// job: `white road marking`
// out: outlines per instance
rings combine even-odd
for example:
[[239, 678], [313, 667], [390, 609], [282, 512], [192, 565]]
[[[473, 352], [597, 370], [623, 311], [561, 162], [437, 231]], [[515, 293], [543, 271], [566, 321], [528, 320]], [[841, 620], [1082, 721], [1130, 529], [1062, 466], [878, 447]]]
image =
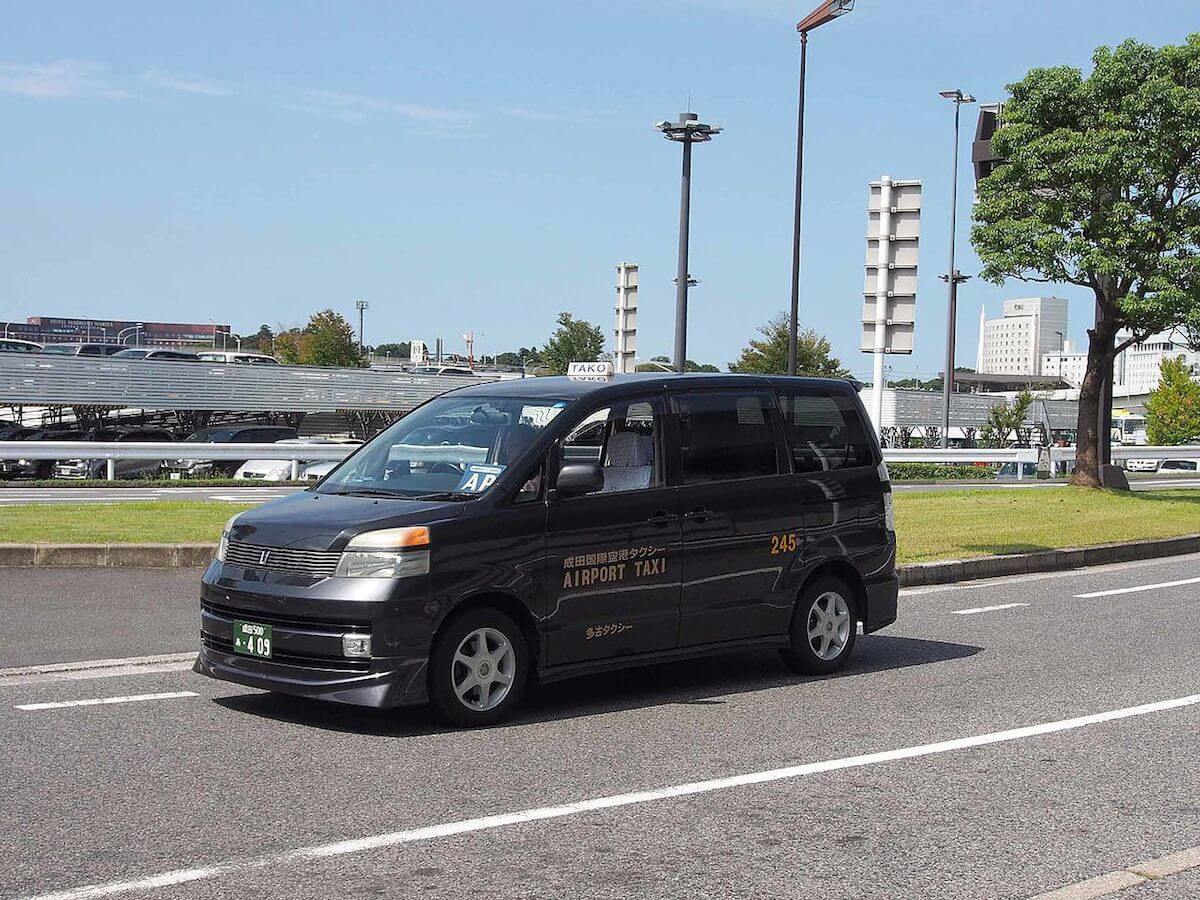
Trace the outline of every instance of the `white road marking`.
[[1200, 583], [1200, 577], [1130, 587], [1085, 593], [1074, 595], [1078, 599], [1083, 599], [1141, 592], [1164, 588]]
[[0, 669], [0, 687], [134, 675], [190, 670], [197, 655], [195, 651], [118, 659], [91, 660]]
[[1177, 556], [1161, 557], [1046, 572], [1034, 573], [1016, 576], [1005, 576], [939, 585], [904, 587], [898, 592], [901, 597], [961, 590], [968, 590], [1059, 578], [1088, 576], [1113, 571], [1162, 565], [1178, 562], [1200, 562], [1200, 554], [1182, 554]]
[[1029, 603], [1015, 602], [1017, 603], [1011, 603], [980, 607], [957, 610], [951, 610], [952, 614], [963, 615], [968, 615], [986, 612], [1010, 609], [1020, 607], [1029, 607]]
[[1107, 873], [1039, 895], [1032, 900], [1090, 900], [1119, 893], [1128, 888], [1150, 881], [1161, 879], [1200, 867], [1200, 847], [1193, 847], [1166, 856], [1134, 864], [1125, 869]]
[[565, 804], [481, 817], [225, 861], [203, 868], [181, 869], [125, 880], [100, 883], [30, 897], [25, 900], [87, 900], [146, 891], [264, 868], [371, 851], [451, 836], [484, 831], [593, 812], [766, 783], [1014, 741], [1124, 719], [1193, 706], [1200, 703], [1200, 693], [1147, 704], [963, 738], [838, 759], [755, 772], [623, 794], [598, 797]]
[[33, 711], [74, 707], [104, 705], [159, 700], [175, 699], [198, 696], [197, 692], [185, 691], [111, 697], [90, 699], [24, 704], [15, 705], [16, 710]]

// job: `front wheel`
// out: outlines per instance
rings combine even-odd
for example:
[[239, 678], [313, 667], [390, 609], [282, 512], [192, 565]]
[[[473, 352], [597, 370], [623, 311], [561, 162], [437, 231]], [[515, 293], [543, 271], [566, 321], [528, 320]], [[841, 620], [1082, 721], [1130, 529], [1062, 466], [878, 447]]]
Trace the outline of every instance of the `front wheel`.
[[784, 659], [793, 669], [803, 674], [830, 674], [842, 668], [851, 656], [857, 632], [857, 618], [853, 591], [840, 579], [825, 576], [805, 587], [797, 604], [790, 631], [791, 647], [781, 652]]
[[468, 612], [451, 621], [439, 636], [431, 655], [430, 688], [431, 699], [442, 716], [455, 725], [474, 727], [494, 724], [506, 718], [520, 703], [527, 679], [530, 653], [520, 629], [510, 617], [495, 609], [476, 609]]

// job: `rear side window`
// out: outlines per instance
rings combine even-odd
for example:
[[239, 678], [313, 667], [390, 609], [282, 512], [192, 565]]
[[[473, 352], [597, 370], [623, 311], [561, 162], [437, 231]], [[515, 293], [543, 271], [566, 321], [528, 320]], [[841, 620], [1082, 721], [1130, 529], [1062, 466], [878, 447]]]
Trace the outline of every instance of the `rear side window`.
[[682, 482], [689, 484], [764, 476], [778, 474], [779, 464], [768, 398], [757, 393], [680, 394], [676, 399], [679, 418]]
[[797, 474], [873, 465], [874, 459], [863, 421], [851, 397], [836, 393], [790, 392], [781, 394], [780, 401], [789, 445]]

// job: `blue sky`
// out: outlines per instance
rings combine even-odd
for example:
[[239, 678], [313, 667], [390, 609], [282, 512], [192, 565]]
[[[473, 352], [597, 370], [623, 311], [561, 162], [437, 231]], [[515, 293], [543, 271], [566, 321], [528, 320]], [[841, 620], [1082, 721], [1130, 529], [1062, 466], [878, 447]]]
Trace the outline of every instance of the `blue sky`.
[[[639, 355], [671, 352], [679, 153], [651, 128], [688, 105], [727, 131], [695, 152], [693, 219], [690, 357], [725, 365], [761, 322], [787, 307], [798, 41], [792, 25], [816, 0], [566, 0], [513, 3], [114, 3], [6, 3], [0, 57], [0, 321], [37, 314], [230, 322], [236, 330], [302, 323], [313, 309], [332, 306], [352, 317], [355, 298], [368, 298], [367, 342], [443, 336], [454, 350], [471, 328], [486, 353], [545, 341], [561, 309], [612, 327], [614, 264], [625, 259], [641, 264]], [[885, 173], [926, 183], [916, 354], [888, 358], [896, 375], [939, 371], [945, 331], [945, 288], [936, 276], [946, 268], [952, 107], [936, 91], [957, 86], [989, 101], [1033, 65], [1086, 64], [1094, 47], [1132, 36], [1154, 43], [1176, 42], [1200, 26], [1200, 4], [1181, 0], [1131, 5], [1123, 0], [858, 0], [856, 11], [811, 35], [802, 323], [827, 334], [850, 369], [869, 372], [869, 357], [858, 352], [867, 182]], [[960, 290], [959, 361], [974, 365], [980, 303], [996, 314], [1001, 298], [1037, 294], [1037, 286], [992, 287], [973, 280]], [[977, 265], [964, 236], [972, 182], [967, 158], [973, 111], [964, 117], [959, 269], [972, 274]], [[1071, 334], [1081, 340], [1091, 307], [1078, 290], [1059, 290], [1071, 299]]]

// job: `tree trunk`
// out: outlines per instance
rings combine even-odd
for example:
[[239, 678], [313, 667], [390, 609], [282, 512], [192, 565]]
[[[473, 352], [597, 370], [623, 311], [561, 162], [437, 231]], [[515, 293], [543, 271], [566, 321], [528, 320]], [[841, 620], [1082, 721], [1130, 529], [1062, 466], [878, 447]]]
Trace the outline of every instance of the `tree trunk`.
[[1076, 444], [1076, 468], [1070, 480], [1070, 484], [1095, 488], [1102, 487], [1099, 453], [1100, 423], [1099, 411], [1106, 373], [1111, 377], [1115, 355], [1113, 351], [1115, 330], [1109, 321], [1100, 321], [1093, 329], [1089, 329], [1089, 344], [1087, 366], [1080, 389]]

